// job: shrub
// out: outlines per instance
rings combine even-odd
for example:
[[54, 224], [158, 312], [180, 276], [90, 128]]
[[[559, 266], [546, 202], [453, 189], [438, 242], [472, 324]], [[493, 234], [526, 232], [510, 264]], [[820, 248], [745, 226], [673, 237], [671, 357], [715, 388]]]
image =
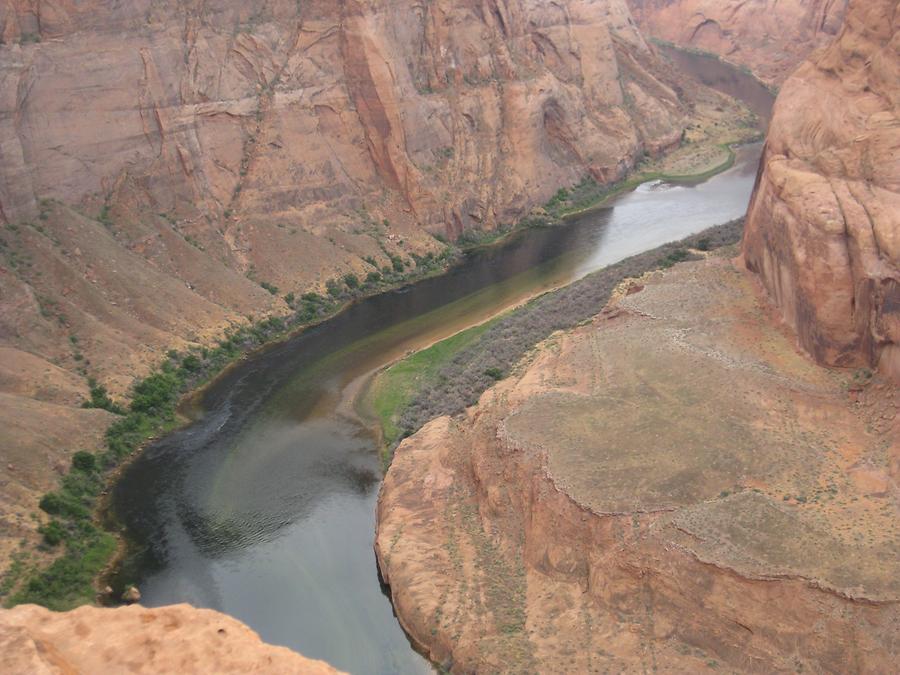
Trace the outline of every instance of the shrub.
[[284, 297], [284, 300], [288, 306], [293, 307], [295, 302], [295, 295], [293, 292], [289, 292], [291, 293], [287, 293]]
[[349, 273], [344, 275], [342, 279], [344, 283], [348, 288], [352, 290], [357, 289], [360, 285], [358, 277], [355, 274]]
[[382, 279], [382, 275], [378, 272], [369, 272], [366, 277], [366, 283], [372, 285], [380, 283]]
[[180, 392], [181, 380], [174, 372], [162, 372], [153, 374], [147, 377], [134, 387], [132, 401], [130, 406], [132, 411], [154, 415], [168, 416], [173, 410], [177, 396]]
[[120, 415], [125, 413], [124, 409], [113, 401], [109, 396], [105, 386], [98, 384], [92, 377], [88, 381], [90, 389], [90, 399], [82, 403], [82, 408], [92, 408], [103, 409]]
[[202, 369], [203, 364], [199, 357], [193, 354], [190, 354], [184, 358], [181, 363], [181, 368], [188, 373], [194, 373]]
[[260, 286], [271, 294], [274, 295], [278, 294], [279, 290], [275, 285], [265, 281], [261, 281], [259, 284]]
[[340, 284], [336, 281], [330, 278], [326, 283], [326, 290], [329, 295], [336, 298], [340, 297], [342, 290]]
[[60, 521], [54, 519], [38, 528], [39, 533], [43, 534], [43, 541], [50, 546], [57, 546], [63, 541], [66, 535], [66, 531], [63, 525]]
[[95, 455], [86, 451], [77, 451], [72, 458], [72, 466], [75, 470], [87, 473], [94, 472], [97, 468], [97, 463]]
[[68, 517], [76, 519], [88, 517], [89, 513], [88, 509], [76, 498], [70, 495], [59, 492], [51, 492], [44, 495], [39, 503], [39, 507], [48, 514]]
[[301, 298], [304, 302], [316, 304], [324, 304], [326, 301], [326, 299], [320, 295], [314, 292], [307, 292], [302, 295]]

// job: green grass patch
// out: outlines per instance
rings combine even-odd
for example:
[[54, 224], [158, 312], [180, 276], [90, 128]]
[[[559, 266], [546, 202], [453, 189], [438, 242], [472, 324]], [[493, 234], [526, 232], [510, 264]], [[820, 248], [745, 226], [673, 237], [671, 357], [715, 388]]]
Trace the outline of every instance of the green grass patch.
[[463, 331], [414, 354], [394, 364], [377, 375], [366, 391], [364, 405], [379, 421], [383, 432], [385, 445], [391, 446], [401, 439], [402, 430], [398, 425], [400, 415], [409, 405], [420, 390], [435, 383], [438, 378], [440, 370], [452, 360], [454, 356], [477, 340], [493, 323], [495, 319]]

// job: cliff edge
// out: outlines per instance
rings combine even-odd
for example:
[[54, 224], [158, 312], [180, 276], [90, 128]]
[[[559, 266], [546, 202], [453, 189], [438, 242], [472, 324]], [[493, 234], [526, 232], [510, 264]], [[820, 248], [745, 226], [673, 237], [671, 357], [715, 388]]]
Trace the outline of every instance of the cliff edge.
[[831, 46], [802, 65], [784, 85], [776, 103], [757, 186], [748, 213], [743, 251], [748, 267], [759, 274], [769, 294], [799, 338], [800, 344], [820, 362], [839, 366], [879, 368], [886, 376], [900, 382], [900, 85], [900, 7], [895, 0], [855, 0], [850, 3], [844, 28]]
[[900, 469], [900, 391], [881, 382], [861, 383], [814, 364], [794, 347], [792, 335], [772, 318], [752, 276], [725, 259], [682, 264], [632, 283], [590, 324], [549, 338], [511, 377], [492, 388], [461, 418], [437, 418], [398, 446], [378, 503], [377, 555], [400, 621], [423, 650], [450, 672], [847, 672], [887, 672], [900, 656], [900, 527], [896, 518]]
[[277, 673], [301, 673], [311, 675], [337, 675], [337, 671], [321, 661], [310, 660], [288, 649], [263, 643], [257, 634], [235, 619], [210, 610], [198, 609], [183, 604], [151, 609], [135, 606], [106, 609], [84, 607], [65, 613], [57, 613], [32, 605], [23, 605], [11, 610], [0, 610], [0, 670], [10, 675], [44, 675], [78, 673], [201, 673], [242, 674], [252, 672]]

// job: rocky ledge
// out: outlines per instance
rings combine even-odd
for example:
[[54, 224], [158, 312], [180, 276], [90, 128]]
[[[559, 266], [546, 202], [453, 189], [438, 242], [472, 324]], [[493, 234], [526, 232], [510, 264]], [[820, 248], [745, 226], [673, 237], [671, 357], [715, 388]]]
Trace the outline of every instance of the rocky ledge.
[[461, 419], [437, 418], [399, 446], [379, 498], [376, 550], [399, 617], [412, 638], [436, 661], [454, 672], [523, 671], [616, 672], [657, 669], [700, 673], [721, 668], [755, 672], [792, 671], [887, 672], [900, 656], [900, 526], [897, 519], [900, 458], [897, 388], [817, 366], [795, 348], [793, 338], [769, 313], [753, 276], [721, 258], [709, 258], [633, 282], [590, 324], [547, 340], [514, 375], [487, 392]]
[[8, 674], [133, 673], [302, 673], [310, 675], [335, 674], [339, 672], [322, 662], [310, 660], [288, 649], [264, 644], [257, 634], [235, 619], [210, 610], [198, 609], [184, 604], [152, 609], [135, 606], [106, 609], [84, 607], [65, 613], [56, 613], [34, 605], [27, 605], [0, 612], [0, 671]]

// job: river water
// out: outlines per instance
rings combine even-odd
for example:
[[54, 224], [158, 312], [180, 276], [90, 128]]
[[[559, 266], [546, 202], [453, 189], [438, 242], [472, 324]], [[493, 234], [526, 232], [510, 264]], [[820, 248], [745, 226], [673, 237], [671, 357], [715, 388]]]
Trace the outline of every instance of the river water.
[[371, 431], [346, 410], [347, 389], [362, 376], [413, 349], [449, 335], [535, 293], [565, 283], [622, 258], [744, 215], [752, 189], [760, 150], [759, 144], [740, 148], [734, 168], [696, 186], [647, 183], [607, 207], [574, 219], [568, 226], [520, 231], [501, 245], [473, 252], [445, 275], [359, 302], [330, 320], [252, 357], [226, 373], [204, 392], [196, 421], [150, 445], [127, 469], [113, 491], [113, 506], [134, 544], [122, 575], [137, 580], [147, 607], [182, 602], [220, 610], [250, 625], [267, 642], [284, 645], [353, 673], [430, 672], [431, 666], [410, 647], [379, 580], [373, 550], [375, 501], [382, 476], [376, 440]]

